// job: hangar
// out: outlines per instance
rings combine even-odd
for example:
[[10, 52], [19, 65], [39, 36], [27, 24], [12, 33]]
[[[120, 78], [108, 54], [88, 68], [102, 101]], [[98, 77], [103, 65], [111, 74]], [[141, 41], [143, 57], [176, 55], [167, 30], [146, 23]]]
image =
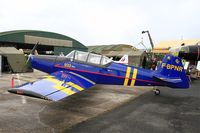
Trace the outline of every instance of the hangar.
[[25, 65], [26, 56], [25, 58], [24, 53], [26, 54], [30, 53], [31, 50], [38, 41], [39, 43], [37, 50], [37, 52], [40, 54], [54, 55], [67, 54], [73, 50], [89, 51], [88, 50], [88, 48], [78, 41], [68, 36], [56, 33], [44, 31], [30, 30], [18, 30], [14, 31], [0, 32], [0, 62], [2, 70], [4, 72], [10, 71], [11, 72], [23, 72], [28, 70], [26, 64]]
[[169, 53], [169, 49], [172, 48], [176, 48], [182, 46], [184, 43], [184, 46], [195, 45], [200, 42], [200, 39], [191, 39], [189, 40], [179, 40], [163, 41], [159, 42], [161, 43], [156, 44], [152, 52], [155, 54], [167, 54]]
[[145, 51], [144, 50], [140, 50], [136, 48], [131, 45], [125, 44], [118, 44], [116, 45], [102, 45], [92, 46], [88, 46], [88, 48], [89, 52], [93, 52], [95, 53], [104, 55], [109, 57], [113, 57], [115, 59], [113, 60], [118, 60], [124, 55], [128, 55], [128, 59], [129, 65], [132, 65], [140, 67], [145, 67], [147, 58], [147, 55]]

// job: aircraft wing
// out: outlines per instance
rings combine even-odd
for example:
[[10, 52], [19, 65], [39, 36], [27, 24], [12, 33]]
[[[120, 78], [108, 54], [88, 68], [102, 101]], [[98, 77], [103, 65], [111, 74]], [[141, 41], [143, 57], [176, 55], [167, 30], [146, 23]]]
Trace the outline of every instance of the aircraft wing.
[[10, 92], [25, 95], [27, 95], [40, 98], [47, 99], [55, 101], [58, 101], [64, 98], [77, 93], [83, 90], [88, 89], [94, 85], [96, 84], [92, 81], [76, 73], [72, 72], [59, 71], [52, 74], [34, 82], [30, 82], [22, 85], [15, 88], [12, 88], [8, 90]]

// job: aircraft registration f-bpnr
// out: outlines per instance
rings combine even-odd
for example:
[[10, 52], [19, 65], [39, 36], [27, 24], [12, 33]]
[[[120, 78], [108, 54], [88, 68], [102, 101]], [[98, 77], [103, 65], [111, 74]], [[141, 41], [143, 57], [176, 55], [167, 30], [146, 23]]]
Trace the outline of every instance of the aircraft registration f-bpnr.
[[[173, 88], [189, 88], [189, 84], [188, 79], [186, 75], [180, 58], [171, 55], [167, 55], [163, 58], [162, 65], [158, 66], [158, 70], [154, 71], [126, 65], [113, 62], [112, 60], [105, 56], [86, 52], [78, 51], [73, 51], [64, 57], [60, 56], [31, 55], [30, 56], [30, 60], [33, 68], [34, 68], [47, 73], [51, 76], [44, 77], [34, 82], [30, 82], [9, 90], [7, 91], [14, 93], [26, 95], [57, 101], [86, 89], [90, 88], [96, 84], [120, 85], [129, 86], [167, 86]], [[156, 89], [154, 94], [160, 94], [160, 90]]]

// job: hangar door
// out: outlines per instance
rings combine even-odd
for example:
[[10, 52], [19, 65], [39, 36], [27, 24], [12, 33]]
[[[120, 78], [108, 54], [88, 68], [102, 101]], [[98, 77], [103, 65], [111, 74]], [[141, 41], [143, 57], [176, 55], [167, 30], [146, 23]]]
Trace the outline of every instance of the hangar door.
[[16, 72], [23, 72], [27, 71], [27, 67], [25, 63], [26, 59], [23, 53], [16, 49], [17, 48], [11, 47], [0, 47], [0, 55], [2, 55], [4, 60], [2, 61], [4, 62], [8, 62], [5, 64], [3, 64], [7, 66], [1, 66], [3, 67], [7, 67], [11, 70], [9, 71]]

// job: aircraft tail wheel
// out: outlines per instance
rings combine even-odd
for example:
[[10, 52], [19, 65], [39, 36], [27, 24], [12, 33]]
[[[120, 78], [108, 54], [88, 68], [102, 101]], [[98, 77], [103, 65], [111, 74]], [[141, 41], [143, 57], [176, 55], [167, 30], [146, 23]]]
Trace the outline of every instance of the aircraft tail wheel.
[[159, 89], [155, 89], [154, 91], [155, 95], [159, 95], [160, 94], [160, 90]]

